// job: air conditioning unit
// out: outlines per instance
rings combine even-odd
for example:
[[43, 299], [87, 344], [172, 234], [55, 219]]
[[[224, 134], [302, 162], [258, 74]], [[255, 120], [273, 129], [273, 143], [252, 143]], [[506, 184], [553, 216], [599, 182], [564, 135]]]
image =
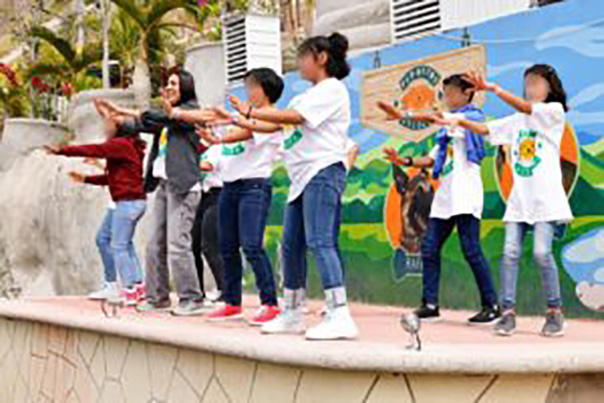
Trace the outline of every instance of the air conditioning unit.
[[391, 19], [392, 41], [398, 41], [415, 37], [437, 31], [441, 29], [441, 13], [440, 0], [391, 0]]
[[267, 67], [273, 69], [280, 75], [282, 74], [281, 40], [280, 33], [280, 21], [278, 16], [243, 14], [234, 14], [225, 16], [223, 23], [223, 34], [227, 85], [231, 87], [240, 85], [246, 72], [252, 68]]

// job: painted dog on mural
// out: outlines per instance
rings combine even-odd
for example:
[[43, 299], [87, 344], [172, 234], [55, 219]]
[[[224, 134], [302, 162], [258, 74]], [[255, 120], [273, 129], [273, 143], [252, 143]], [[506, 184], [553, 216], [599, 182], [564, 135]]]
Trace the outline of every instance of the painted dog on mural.
[[404, 172], [399, 166], [393, 165], [393, 175], [395, 183], [395, 188], [401, 197], [400, 208], [401, 229], [400, 246], [407, 254], [415, 254], [419, 253], [421, 242], [427, 227], [431, 205], [434, 197], [435, 192], [430, 180], [430, 174], [424, 169], [420, 171], [417, 175], [411, 177]]

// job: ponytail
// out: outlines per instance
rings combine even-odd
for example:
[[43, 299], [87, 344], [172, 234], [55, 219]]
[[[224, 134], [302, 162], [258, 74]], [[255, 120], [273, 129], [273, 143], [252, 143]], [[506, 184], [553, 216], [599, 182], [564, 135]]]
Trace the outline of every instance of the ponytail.
[[300, 46], [298, 50], [298, 55], [312, 54], [316, 57], [324, 51], [327, 55], [327, 61], [325, 65], [326, 72], [330, 77], [334, 77], [340, 80], [348, 76], [350, 72], [350, 67], [346, 59], [349, 46], [348, 39], [343, 35], [337, 32], [327, 36], [317, 36], [306, 39]]

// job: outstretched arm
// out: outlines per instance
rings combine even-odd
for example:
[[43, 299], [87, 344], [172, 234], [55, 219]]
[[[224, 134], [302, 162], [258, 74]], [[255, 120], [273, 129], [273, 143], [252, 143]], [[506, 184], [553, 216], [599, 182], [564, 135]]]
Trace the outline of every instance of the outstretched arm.
[[119, 106], [108, 100], [99, 98], [94, 98], [95, 106], [97, 106], [97, 110], [101, 108], [111, 113], [115, 113], [120, 115], [133, 117], [139, 119], [142, 113], [139, 110], [127, 108]]
[[419, 157], [415, 158], [411, 157], [402, 157], [391, 147], [384, 147], [383, 151], [385, 155], [385, 158], [395, 165], [405, 166], [409, 167], [426, 168], [432, 167], [434, 165], [434, 161], [431, 157], [427, 156]]
[[[275, 133], [282, 129], [282, 126], [278, 124], [254, 119], [248, 119], [243, 116], [231, 114], [222, 107], [214, 108], [214, 113], [226, 123], [231, 123], [241, 128], [260, 133]], [[220, 124], [222, 122], [218, 121], [216, 123]]]
[[252, 132], [249, 130], [237, 127], [231, 127], [221, 136], [217, 135], [209, 129], [205, 128], [197, 129], [197, 133], [202, 140], [210, 145], [229, 144], [247, 140], [252, 138], [253, 136]]
[[289, 109], [282, 110], [270, 108], [263, 108], [257, 109], [236, 97], [231, 97], [230, 100], [231, 104], [236, 111], [247, 118], [252, 118], [276, 124], [287, 124], [298, 125], [304, 123], [304, 117], [297, 111]]
[[471, 71], [463, 75], [466, 80], [471, 83], [476, 91], [485, 91], [492, 92], [519, 112], [527, 114], [532, 114], [532, 104], [528, 101], [511, 93], [511, 92], [505, 90], [501, 87], [498, 84], [486, 81], [484, 76], [476, 71]]

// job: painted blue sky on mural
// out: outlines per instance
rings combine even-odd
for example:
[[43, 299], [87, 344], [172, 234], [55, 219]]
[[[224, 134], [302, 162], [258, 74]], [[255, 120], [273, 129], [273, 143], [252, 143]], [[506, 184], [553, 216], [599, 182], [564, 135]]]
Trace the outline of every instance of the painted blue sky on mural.
[[[518, 94], [522, 92], [522, 73], [525, 68], [535, 63], [547, 63], [553, 65], [559, 73], [568, 92], [570, 109], [568, 119], [575, 127], [580, 144], [585, 145], [598, 141], [604, 134], [604, 3], [600, 0], [567, 0], [560, 3], [483, 23], [469, 28], [472, 42], [486, 44], [489, 78]], [[461, 47], [462, 30], [453, 30], [438, 36], [432, 36], [406, 43], [388, 46], [350, 58], [352, 73], [345, 81], [352, 97], [353, 119], [350, 135], [360, 145], [363, 152], [380, 145], [387, 139], [387, 135], [363, 127], [359, 121], [361, 77], [363, 71], [374, 68], [377, 54], [382, 66], [399, 64]], [[286, 89], [278, 106], [285, 107], [292, 97], [306, 89], [309, 84], [300, 79], [297, 72], [285, 75]], [[502, 117], [512, 113], [511, 108], [490, 95], [485, 104], [485, 114], [494, 117]]]

